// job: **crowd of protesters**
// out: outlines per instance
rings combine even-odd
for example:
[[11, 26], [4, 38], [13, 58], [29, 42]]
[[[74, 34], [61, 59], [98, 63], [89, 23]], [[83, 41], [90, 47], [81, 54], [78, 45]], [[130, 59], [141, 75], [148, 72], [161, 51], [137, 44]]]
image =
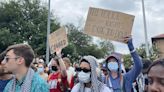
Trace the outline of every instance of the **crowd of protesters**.
[[122, 68], [122, 63], [120, 58], [114, 53], [108, 56], [103, 63], [99, 64], [97, 63], [97, 59], [93, 56], [87, 55], [82, 57], [79, 61], [72, 64], [68, 57], [62, 57], [62, 49], [59, 48], [55, 50], [56, 52], [56, 56], [52, 58], [48, 65], [46, 64], [43, 59], [39, 58], [35, 58], [34, 51], [29, 45], [25, 44], [18, 44], [9, 46], [5, 51], [0, 54], [0, 92], [164, 92], [164, 59], [160, 59], [154, 62], [147, 60], [142, 60], [135, 50], [131, 37], [125, 37], [123, 42], [127, 43], [130, 52], [133, 59], [132, 58], [133, 66], [125, 72]]

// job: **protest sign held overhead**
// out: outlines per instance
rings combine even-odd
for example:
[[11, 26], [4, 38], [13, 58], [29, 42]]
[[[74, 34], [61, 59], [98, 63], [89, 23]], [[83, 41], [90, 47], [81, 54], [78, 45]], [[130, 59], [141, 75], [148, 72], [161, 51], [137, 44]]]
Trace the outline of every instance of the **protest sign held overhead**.
[[50, 34], [49, 39], [51, 53], [52, 55], [55, 51], [55, 49], [59, 48], [63, 48], [67, 46], [68, 44], [68, 40], [66, 32], [64, 27], [61, 28]]
[[127, 14], [119, 12], [108, 10], [101, 9], [95, 8], [90, 8], [88, 14], [87, 19], [84, 30], [84, 33], [90, 35], [100, 37], [106, 39], [122, 42], [123, 42], [122, 39], [124, 37], [131, 35], [131, 32], [134, 20], [134, 16], [132, 15]]

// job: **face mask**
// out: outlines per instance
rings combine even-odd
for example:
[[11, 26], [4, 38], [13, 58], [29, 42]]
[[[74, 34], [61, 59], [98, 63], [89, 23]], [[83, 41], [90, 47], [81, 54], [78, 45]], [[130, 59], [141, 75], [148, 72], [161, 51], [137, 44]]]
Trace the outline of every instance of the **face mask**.
[[118, 71], [118, 63], [116, 62], [109, 62], [108, 65], [108, 69], [111, 71]]
[[37, 70], [38, 73], [40, 73], [44, 72], [44, 68], [43, 67], [39, 67]]
[[57, 71], [58, 70], [56, 66], [52, 66], [51, 68], [53, 71]]
[[85, 73], [82, 71], [78, 73], [78, 77], [80, 82], [85, 83], [89, 83], [91, 79], [90, 77], [91, 73], [90, 72], [86, 73]]

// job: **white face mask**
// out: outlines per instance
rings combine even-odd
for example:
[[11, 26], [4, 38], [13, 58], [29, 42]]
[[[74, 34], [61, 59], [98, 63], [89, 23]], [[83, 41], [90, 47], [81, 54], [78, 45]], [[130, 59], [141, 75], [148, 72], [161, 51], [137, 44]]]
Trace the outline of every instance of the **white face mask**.
[[111, 71], [115, 71], [115, 73], [118, 69], [118, 63], [116, 62], [109, 62], [108, 65], [108, 69]]
[[85, 73], [82, 71], [78, 73], [78, 77], [79, 81], [85, 83], [89, 83], [91, 79], [90, 77], [91, 73], [90, 72], [86, 73]]

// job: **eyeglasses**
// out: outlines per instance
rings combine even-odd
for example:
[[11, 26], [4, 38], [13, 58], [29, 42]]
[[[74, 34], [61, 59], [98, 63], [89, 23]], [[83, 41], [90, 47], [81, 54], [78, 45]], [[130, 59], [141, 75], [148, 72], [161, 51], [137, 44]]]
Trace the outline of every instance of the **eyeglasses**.
[[89, 69], [84, 69], [86, 68], [83, 69], [79, 67], [80, 68], [76, 68], [77, 73], [78, 72], [81, 72], [82, 71], [86, 73], [91, 72], [91, 70]]
[[19, 56], [14, 58], [4, 57], [4, 58], [3, 62], [7, 63], [9, 60], [10, 59], [16, 59], [21, 58]]

